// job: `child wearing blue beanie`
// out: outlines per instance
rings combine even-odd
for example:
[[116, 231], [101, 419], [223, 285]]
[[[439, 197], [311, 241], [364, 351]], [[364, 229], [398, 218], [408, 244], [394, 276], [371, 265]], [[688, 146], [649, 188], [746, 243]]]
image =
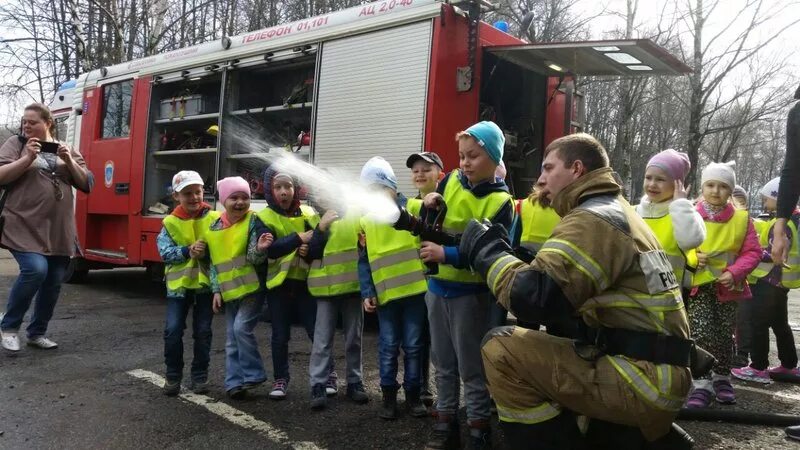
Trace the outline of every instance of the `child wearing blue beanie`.
[[[483, 278], [469, 269], [465, 261], [460, 261], [457, 248], [442, 246], [432, 242], [422, 242], [420, 256], [424, 262], [439, 262], [439, 273], [429, 278], [426, 299], [431, 335], [431, 351], [436, 372], [437, 400], [437, 420], [427, 448], [450, 448], [460, 441], [457, 416], [460, 384], [463, 380], [468, 425], [473, 446], [479, 447], [490, 439], [490, 401], [482, 370], [480, 347], [481, 339], [488, 330], [489, 293]], [[509, 228], [513, 217], [513, 200], [503, 179], [495, 177], [495, 172], [502, 159], [505, 139], [499, 126], [484, 120], [455, 135], [459, 153], [459, 169], [448, 174], [438, 185], [436, 192], [427, 195], [423, 201], [428, 209], [442, 199], [448, 207], [442, 228], [456, 234], [463, 233], [467, 223], [473, 218], [481, 221], [485, 219]]]

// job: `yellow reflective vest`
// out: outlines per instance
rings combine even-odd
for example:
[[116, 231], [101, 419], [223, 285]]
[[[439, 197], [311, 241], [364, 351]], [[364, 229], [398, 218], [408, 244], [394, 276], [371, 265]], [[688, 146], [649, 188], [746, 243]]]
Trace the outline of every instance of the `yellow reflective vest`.
[[539, 251], [544, 243], [550, 236], [556, 225], [562, 220], [552, 207], [543, 207], [538, 201], [533, 202], [528, 199], [522, 199], [518, 201], [518, 210], [522, 226], [520, 238], [520, 246], [528, 249], [535, 253]]
[[[264, 224], [274, 231], [276, 240], [287, 236], [293, 233], [302, 233], [317, 226], [319, 222], [319, 217], [312, 207], [301, 205], [301, 216], [289, 217], [278, 213], [268, 207], [258, 212], [257, 215]], [[268, 259], [266, 288], [272, 289], [281, 285], [287, 279], [306, 281], [310, 265], [294, 251], [278, 259]]]
[[409, 232], [395, 230], [392, 226], [375, 222], [365, 218], [361, 218], [361, 226], [365, 235], [367, 252], [373, 283], [376, 289], [379, 305], [384, 305], [388, 302], [427, 292], [427, 283], [424, 273], [424, 266], [419, 257], [420, 239]]
[[672, 222], [672, 218], [669, 213], [664, 216], [656, 218], [643, 218], [644, 222], [650, 227], [664, 250], [670, 262], [677, 280], [681, 286], [686, 287], [692, 286], [692, 273], [686, 270], [687, 266], [693, 269], [697, 267], [697, 254], [695, 248], [684, 253], [679, 247], [675, 236], [675, 232]]
[[723, 222], [706, 221], [707, 238], [697, 249], [708, 256], [708, 264], [702, 269], [698, 269], [693, 278], [692, 286], [700, 286], [714, 282], [721, 276], [725, 269], [735, 261], [744, 241], [748, 228], [750, 218], [747, 210], [736, 210], [730, 220]]
[[[504, 205], [512, 201], [510, 194], [506, 192], [494, 192], [479, 198], [462, 186], [458, 169], [450, 173], [444, 192], [443, 197], [447, 207], [447, 212], [444, 219], [443, 228], [445, 232], [456, 234], [462, 234], [470, 220], [475, 219], [479, 221], [494, 218]], [[431, 276], [432, 278], [445, 281], [482, 285], [484, 281], [480, 275], [467, 269], [458, 269], [448, 264], [439, 264], [439, 274]]]
[[[781, 286], [792, 289], [800, 287], [800, 253], [798, 239], [798, 229], [790, 219], [787, 223], [791, 234], [791, 247], [789, 253], [787, 263], [790, 268], [782, 268], [781, 273]], [[754, 220], [754, 224], [759, 223], [756, 229], [759, 235], [759, 241], [762, 248], [766, 249], [769, 244], [769, 234], [778, 219], [773, 219], [769, 221]], [[775, 265], [770, 262], [761, 262], [748, 277], [748, 282], [753, 283], [762, 278], [768, 275]]]
[[[208, 264], [195, 258], [190, 258], [182, 264], [165, 264], [165, 275], [167, 287], [171, 292], [181, 289], [189, 289], [193, 290], [210, 287], [209, 270]], [[215, 220], [219, 218], [220, 213], [216, 211], [207, 211], [203, 218], [183, 219], [170, 215], [163, 219], [162, 224], [174, 242], [180, 246], [189, 246], [201, 239], [205, 232]]]
[[327, 297], [360, 292], [358, 277], [358, 234], [360, 230], [359, 218], [346, 217], [332, 223], [329, 232], [329, 236], [324, 249], [323, 258], [312, 261], [307, 280], [309, 291], [314, 297]]
[[214, 230], [208, 229], [205, 233], [205, 237], [211, 258], [211, 262], [217, 273], [217, 281], [219, 285], [223, 301], [228, 302], [240, 299], [257, 292], [260, 287], [259, 281], [254, 266], [248, 263], [246, 258], [249, 235], [249, 229], [253, 214], [249, 211], [243, 219], [229, 227], [221, 230]]
[[421, 214], [423, 203], [422, 199], [415, 198], [411, 198], [407, 200], [406, 209], [410, 214], [419, 217]]

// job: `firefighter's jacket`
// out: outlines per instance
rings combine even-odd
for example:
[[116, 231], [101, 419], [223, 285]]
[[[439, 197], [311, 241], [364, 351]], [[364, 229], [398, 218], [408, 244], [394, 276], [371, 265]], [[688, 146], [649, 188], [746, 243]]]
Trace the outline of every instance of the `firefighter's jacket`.
[[[514, 312], [512, 297], [519, 297], [520, 286], [515, 286], [515, 280], [526, 271], [537, 271], [543, 274], [539, 278], [555, 284], [572, 307], [591, 328], [605, 327], [654, 332], [689, 339], [689, 327], [679, 288], [665, 255], [652, 231], [620, 194], [620, 188], [612, 178], [610, 167], [588, 173], [568, 186], [555, 197], [553, 206], [562, 219], [530, 265], [508, 255], [499, 259], [489, 271], [487, 282], [500, 303]], [[619, 373], [646, 402], [662, 410], [678, 411], [690, 384], [689, 368], [663, 365], [611, 355], [611, 362]], [[520, 284], [529, 277], [522, 275]]]

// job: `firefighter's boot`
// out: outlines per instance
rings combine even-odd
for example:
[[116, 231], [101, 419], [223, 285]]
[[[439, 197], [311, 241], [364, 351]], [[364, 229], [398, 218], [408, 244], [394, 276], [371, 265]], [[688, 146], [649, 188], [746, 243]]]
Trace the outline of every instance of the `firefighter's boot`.
[[598, 419], [590, 419], [589, 425], [586, 435], [586, 441], [591, 443], [593, 449], [602, 450], [643, 450], [646, 443], [645, 439], [638, 427], [623, 425], [609, 422]]
[[535, 424], [526, 424], [500, 421], [500, 426], [503, 433], [507, 448], [512, 449], [524, 448], [534, 450], [560, 450], [564, 449], [577, 450], [585, 449], [585, 443], [572, 413], [565, 411], [553, 419]]
[[694, 444], [694, 440], [688, 433], [675, 423], [673, 423], [669, 432], [664, 436], [653, 442], [648, 442], [644, 447], [645, 450], [691, 450]]
[[379, 418], [386, 420], [394, 420], [398, 418], [397, 403], [397, 397], [398, 387], [382, 387], [381, 388], [383, 399], [381, 409], [379, 413]]
[[466, 450], [488, 450], [492, 449], [491, 430], [489, 420], [476, 420], [468, 422], [469, 430], [469, 440], [466, 445]]
[[457, 418], [453, 415], [438, 414], [435, 421], [432, 432], [428, 441], [425, 446], [425, 450], [455, 450], [460, 449], [461, 445], [460, 440], [460, 431]]

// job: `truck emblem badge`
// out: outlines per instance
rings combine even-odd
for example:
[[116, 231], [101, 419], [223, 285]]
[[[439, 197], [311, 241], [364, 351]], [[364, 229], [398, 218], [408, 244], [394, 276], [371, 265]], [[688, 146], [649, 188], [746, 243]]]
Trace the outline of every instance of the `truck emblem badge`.
[[106, 161], [104, 168], [104, 183], [107, 188], [111, 187], [113, 183], [114, 167], [114, 161]]

